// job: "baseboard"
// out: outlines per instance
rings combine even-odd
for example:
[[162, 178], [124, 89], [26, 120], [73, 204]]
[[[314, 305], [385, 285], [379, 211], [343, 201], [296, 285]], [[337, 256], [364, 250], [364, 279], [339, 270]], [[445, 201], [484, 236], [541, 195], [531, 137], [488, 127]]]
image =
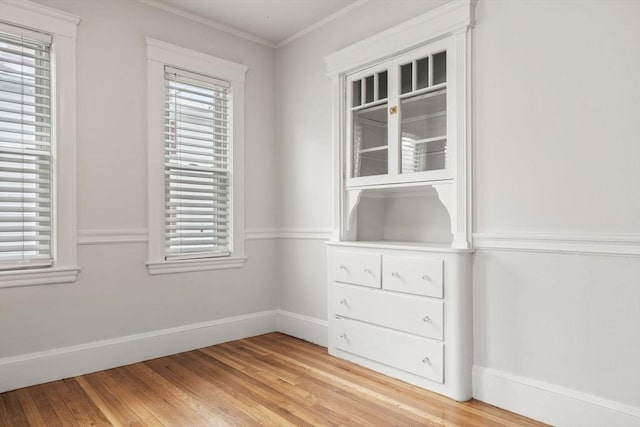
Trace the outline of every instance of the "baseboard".
[[640, 408], [634, 407], [562, 387], [479, 366], [473, 366], [473, 397], [481, 401], [500, 407], [555, 426], [570, 427], [623, 427], [632, 426], [636, 427], [640, 425]]
[[276, 331], [278, 311], [272, 310], [160, 330], [78, 345], [0, 359], [0, 392], [6, 391], [112, 368], [155, 358]]
[[328, 327], [326, 321], [311, 317], [283, 310], [278, 310], [277, 315], [277, 330], [285, 334], [326, 347], [328, 344]]

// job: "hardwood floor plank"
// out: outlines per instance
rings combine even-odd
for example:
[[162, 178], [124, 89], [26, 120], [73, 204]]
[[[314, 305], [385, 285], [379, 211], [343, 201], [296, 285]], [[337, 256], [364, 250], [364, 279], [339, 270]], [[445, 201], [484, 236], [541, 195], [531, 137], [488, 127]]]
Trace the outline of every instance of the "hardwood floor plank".
[[56, 383], [61, 381], [55, 381], [38, 386], [36, 387], [41, 387], [47, 399], [50, 403], [61, 424], [65, 426], [75, 426], [79, 425], [60, 394], [56, 391]]
[[216, 412], [230, 423], [237, 423], [237, 425], [259, 425], [260, 419], [254, 416], [251, 412], [251, 408], [256, 406], [255, 402], [247, 402], [241, 399], [237, 399], [229, 392], [214, 382], [203, 380], [202, 377], [192, 370], [187, 368], [171, 357], [156, 359], [144, 363], [156, 372], [183, 389], [188, 393]]
[[3, 395], [4, 404], [7, 410], [7, 416], [6, 421], [9, 426], [29, 426], [28, 421], [21, 404], [20, 403], [16, 393], [7, 393]]
[[128, 406], [133, 403], [123, 395], [113, 391], [108, 387], [104, 379], [106, 374], [103, 372], [99, 372], [77, 378], [83, 381], [78, 383], [84, 388], [84, 383], [103, 400], [101, 404], [106, 406], [107, 411], [110, 412], [110, 416], [115, 417], [115, 422], [111, 421], [116, 425], [124, 425], [134, 427], [147, 425], [151, 421], [157, 422], [150, 413], [146, 412], [148, 419], [141, 416]]
[[25, 416], [28, 425], [38, 427], [48, 427], [47, 423], [44, 420], [41, 415], [41, 413], [33, 400], [30, 393], [28, 389], [18, 389], [15, 394], [23, 409]]
[[278, 333], [271, 333], [113, 369], [0, 394], [0, 427], [41, 426], [190, 426], [393, 426], [476, 427], [480, 426], [535, 427], [544, 425], [535, 421], [477, 401], [458, 402], [329, 355], [325, 348]]

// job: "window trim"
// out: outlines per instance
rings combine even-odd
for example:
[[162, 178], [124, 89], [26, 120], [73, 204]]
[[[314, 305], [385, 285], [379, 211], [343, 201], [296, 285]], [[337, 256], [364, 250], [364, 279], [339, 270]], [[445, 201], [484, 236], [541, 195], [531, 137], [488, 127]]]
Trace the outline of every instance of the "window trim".
[[53, 167], [55, 171], [52, 182], [53, 196], [53, 207], [52, 218], [55, 229], [52, 251], [54, 255], [53, 263], [50, 267], [6, 270], [0, 273], [0, 288], [75, 282], [80, 269], [77, 265], [76, 160], [76, 31], [81, 17], [23, 0], [4, 0], [0, 5], [0, 15], [5, 23], [48, 33], [52, 36], [52, 73], [54, 84], [52, 88], [53, 99], [54, 131], [52, 138], [54, 142]]
[[[244, 89], [246, 66], [154, 39], [145, 36], [147, 60], [147, 144], [148, 164], [147, 177], [148, 199], [148, 228], [149, 236], [147, 268], [151, 275], [159, 274], [234, 268], [241, 268], [246, 260], [244, 253]], [[231, 256], [203, 259], [165, 260], [164, 247], [164, 141], [163, 133], [164, 83], [164, 69], [165, 65], [203, 74], [229, 81], [233, 91], [232, 108], [233, 122], [232, 189], [232, 216], [231, 230], [233, 246]]]

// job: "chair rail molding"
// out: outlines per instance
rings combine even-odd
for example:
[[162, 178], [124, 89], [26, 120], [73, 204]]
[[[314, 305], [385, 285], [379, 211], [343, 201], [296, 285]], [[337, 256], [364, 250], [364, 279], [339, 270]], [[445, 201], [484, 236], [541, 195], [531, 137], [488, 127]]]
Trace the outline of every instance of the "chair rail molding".
[[[129, 228], [125, 229], [82, 229], [78, 231], [77, 245], [127, 244], [148, 242], [148, 231], [144, 228]], [[329, 240], [331, 236], [331, 230], [326, 228], [250, 228], [245, 230], [245, 240], [267, 240], [278, 239], [301, 240]]]
[[612, 233], [608, 234], [600, 233], [586, 233], [582, 234], [572, 233], [507, 232], [498, 232], [494, 233], [473, 233], [474, 247], [480, 250], [496, 250], [576, 254], [617, 256], [640, 257], [640, 233]]
[[77, 245], [84, 245], [115, 244], [124, 243], [146, 243], [148, 240], [148, 234], [147, 229], [141, 228], [133, 228], [129, 229], [82, 229], [78, 231]]

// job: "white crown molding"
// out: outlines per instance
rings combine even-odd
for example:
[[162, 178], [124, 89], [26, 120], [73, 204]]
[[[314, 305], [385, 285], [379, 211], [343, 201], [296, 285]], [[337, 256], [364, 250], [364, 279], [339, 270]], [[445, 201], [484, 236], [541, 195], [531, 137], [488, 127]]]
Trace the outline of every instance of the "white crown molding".
[[473, 397], [481, 401], [554, 425], [559, 425], [571, 427], [630, 426], [640, 425], [640, 408], [627, 405], [568, 388], [475, 365], [473, 365]]
[[473, 233], [474, 248], [486, 250], [500, 250], [578, 254], [595, 255], [630, 256], [635, 257], [640, 256], [640, 234], [602, 234], [542, 233]]
[[290, 36], [279, 42], [275, 47], [278, 48], [282, 47], [325, 25], [330, 22], [336, 19], [350, 11], [363, 5], [370, 0], [358, 0], [326, 17], [297, 32]]
[[57, 20], [72, 24], [71, 30], [71, 34], [67, 34], [66, 30], [64, 34], [75, 38], [75, 27], [80, 23], [81, 19], [79, 16], [42, 5], [38, 3], [26, 0], [2, 0], [2, 6], [6, 6], [18, 8], [30, 12]]
[[103, 340], [77, 345], [13, 356], [0, 359], [0, 392], [103, 370], [230, 341], [276, 331], [277, 310], [270, 310], [208, 321]]
[[332, 76], [366, 67], [375, 61], [394, 56], [447, 35], [466, 30], [474, 24], [473, 17], [475, 0], [456, 0], [393, 27], [335, 52], [325, 57], [327, 75]]
[[213, 20], [209, 19], [178, 9], [155, 0], [137, 0], [141, 3], [164, 11], [199, 23], [204, 25], [236, 36], [272, 48], [276, 48], [275, 44], [265, 39], [223, 24]]

